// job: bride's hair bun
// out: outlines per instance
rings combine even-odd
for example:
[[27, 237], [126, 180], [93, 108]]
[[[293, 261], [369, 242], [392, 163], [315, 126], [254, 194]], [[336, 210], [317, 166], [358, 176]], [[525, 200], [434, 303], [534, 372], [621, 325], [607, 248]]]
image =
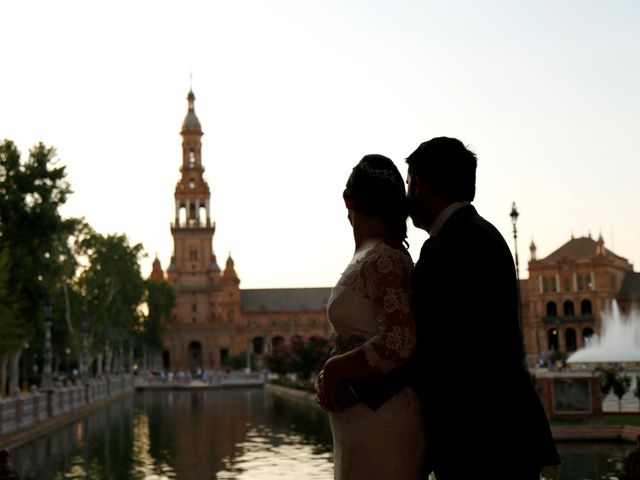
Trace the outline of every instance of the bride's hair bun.
[[408, 208], [404, 181], [396, 166], [390, 158], [378, 154], [372, 154], [364, 156], [354, 168], [347, 182], [343, 197], [351, 201], [356, 211], [370, 217], [377, 217], [382, 220], [390, 237], [402, 241], [406, 240], [407, 232], [406, 222], [408, 215]]

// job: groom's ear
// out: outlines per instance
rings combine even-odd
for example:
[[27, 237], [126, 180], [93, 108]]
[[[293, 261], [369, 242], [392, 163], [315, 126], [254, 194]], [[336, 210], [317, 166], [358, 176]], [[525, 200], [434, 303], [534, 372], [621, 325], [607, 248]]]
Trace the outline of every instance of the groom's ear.
[[416, 176], [414, 175], [408, 185], [408, 187], [410, 190], [408, 193], [410, 197], [415, 198], [417, 194], [417, 184], [418, 180]]
[[346, 208], [349, 210], [353, 210], [354, 208], [354, 203], [352, 200], [348, 199], [345, 198], [344, 200]]
[[419, 192], [423, 194], [426, 186], [421, 177], [415, 174], [414, 174], [412, 178], [412, 186], [413, 192], [412, 192], [415, 197]]

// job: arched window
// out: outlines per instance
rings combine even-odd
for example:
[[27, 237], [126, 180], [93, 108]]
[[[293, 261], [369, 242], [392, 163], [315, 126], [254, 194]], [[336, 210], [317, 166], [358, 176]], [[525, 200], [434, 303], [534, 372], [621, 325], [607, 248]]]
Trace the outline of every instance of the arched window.
[[193, 168], [194, 167], [196, 162], [196, 158], [194, 150], [193, 149], [189, 151], [188, 160], [188, 164], [189, 168]]
[[585, 299], [581, 301], [580, 305], [581, 311], [581, 315], [592, 315], [592, 304], [590, 300]]
[[202, 367], [202, 345], [197, 341], [191, 341], [188, 347], [189, 368], [192, 372]]
[[568, 300], [563, 303], [563, 311], [565, 316], [573, 316], [575, 315], [575, 311], [573, 302], [569, 300]]
[[189, 204], [188, 220], [189, 226], [193, 226], [196, 225], [196, 214], [195, 205], [193, 204]]
[[225, 367], [228, 366], [229, 353], [229, 349], [227, 348], [220, 348], [220, 360], [221, 366]]
[[571, 328], [567, 328], [565, 331], [565, 341], [566, 351], [569, 352], [575, 351], [577, 348], [577, 344], [576, 333], [575, 329]]
[[258, 355], [259, 355], [263, 354], [264, 348], [264, 341], [263, 337], [256, 337], [252, 340], [253, 348], [253, 352]]
[[585, 327], [582, 331], [583, 342], [586, 346], [593, 335], [594, 333], [593, 329], [589, 327]]
[[548, 350], [553, 351], [558, 351], [559, 349], [559, 344], [558, 333], [557, 329], [553, 328], [548, 330]]
[[163, 361], [163, 368], [165, 371], [169, 371], [171, 366], [170, 361], [170, 351], [166, 350], [165, 350], [162, 355]]
[[555, 302], [551, 301], [548, 301], [546, 305], [546, 315], [549, 317], [553, 317], [557, 316], [557, 306]]
[[280, 336], [277, 336], [272, 338], [272, 349], [275, 350], [279, 349], [284, 347], [285, 343], [284, 338]]

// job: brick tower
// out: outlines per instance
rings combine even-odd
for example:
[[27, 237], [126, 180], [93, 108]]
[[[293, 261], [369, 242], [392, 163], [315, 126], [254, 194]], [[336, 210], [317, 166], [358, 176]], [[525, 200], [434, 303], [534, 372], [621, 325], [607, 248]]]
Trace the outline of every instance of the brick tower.
[[[247, 351], [260, 355], [267, 354], [274, 345], [289, 342], [295, 337], [328, 336], [326, 305], [331, 288], [279, 288], [242, 290], [233, 259], [229, 253], [223, 272], [218, 265], [213, 247], [215, 224], [211, 219], [210, 190], [204, 176], [201, 140], [203, 133], [194, 108], [195, 96], [191, 90], [188, 95], [188, 110], [180, 132], [182, 139], [182, 157], [179, 180], [174, 191], [175, 209], [171, 230], [174, 243], [174, 249], [165, 277], [175, 287], [176, 305], [170, 317], [163, 320], [162, 339], [164, 348], [162, 366], [164, 370], [176, 372], [180, 371], [217, 370], [245, 360]], [[160, 280], [164, 278], [160, 261], [155, 258], [151, 278]]]
[[[191, 370], [216, 368], [220, 366], [220, 355], [227, 356], [229, 346], [219, 343], [230, 343], [230, 339], [225, 339], [224, 325], [221, 332], [217, 327], [219, 322], [226, 323], [218, 307], [222, 289], [221, 273], [213, 249], [213, 239], [216, 224], [211, 221], [209, 187], [204, 178], [201, 137], [203, 133], [194, 108], [195, 96], [190, 90], [188, 96], [188, 111], [181, 127], [182, 149], [181, 176], [175, 188], [175, 215], [171, 228], [174, 244], [174, 251], [167, 272], [169, 281], [176, 288], [176, 306], [171, 319], [164, 327], [164, 364], [174, 370]], [[214, 329], [223, 336], [213, 335]]]

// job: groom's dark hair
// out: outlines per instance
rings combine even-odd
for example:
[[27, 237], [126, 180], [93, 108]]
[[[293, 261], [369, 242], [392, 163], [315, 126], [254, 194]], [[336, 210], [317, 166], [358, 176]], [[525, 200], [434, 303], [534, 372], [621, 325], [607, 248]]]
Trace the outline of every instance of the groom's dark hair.
[[475, 154], [470, 150], [458, 139], [446, 137], [437, 137], [421, 144], [406, 160], [410, 175], [416, 175], [439, 197], [448, 202], [471, 201], [475, 198], [475, 192], [477, 159]]

